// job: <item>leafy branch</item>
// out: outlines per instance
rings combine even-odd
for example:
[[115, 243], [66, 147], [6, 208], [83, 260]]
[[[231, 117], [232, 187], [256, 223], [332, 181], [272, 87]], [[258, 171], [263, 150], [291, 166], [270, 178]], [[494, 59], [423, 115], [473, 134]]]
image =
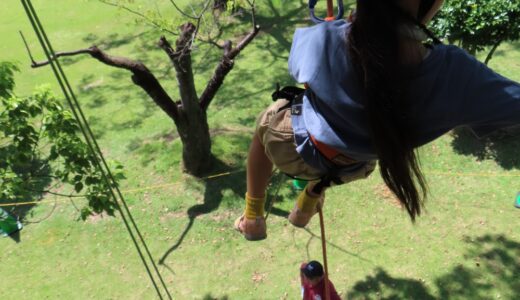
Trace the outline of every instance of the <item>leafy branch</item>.
[[[25, 199], [36, 193], [43, 195], [48, 194], [71, 198], [84, 197], [88, 200], [88, 206], [81, 209], [81, 217], [85, 220], [90, 214], [105, 212], [109, 215], [113, 215], [116, 203], [111, 199], [110, 188], [104, 180], [101, 173], [95, 166], [95, 159], [85, 143], [77, 136], [78, 126], [76, 121], [68, 110], [64, 109], [48, 88], [39, 88], [31, 96], [22, 98], [15, 96], [12, 92], [14, 85], [13, 74], [16, 69], [13, 64], [0, 63], [0, 69], [4, 68], [3, 76], [9, 84], [3, 84], [0, 88], [0, 103], [2, 110], [0, 117], [0, 138], [5, 142], [0, 148], [0, 196], [5, 201], [15, 202], [20, 199]], [[70, 186], [73, 191], [69, 195], [53, 191], [53, 187], [47, 188], [53, 181]], [[121, 165], [116, 165], [115, 170], [116, 181], [124, 178]], [[39, 146], [43, 143], [49, 143], [48, 151], [43, 151]]]

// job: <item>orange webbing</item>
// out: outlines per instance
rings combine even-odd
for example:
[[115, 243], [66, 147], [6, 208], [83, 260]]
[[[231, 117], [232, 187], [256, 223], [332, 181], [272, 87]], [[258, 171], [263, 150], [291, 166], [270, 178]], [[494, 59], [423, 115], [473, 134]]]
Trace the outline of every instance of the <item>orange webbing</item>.
[[332, 161], [334, 158], [340, 154], [338, 151], [331, 147], [317, 140], [316, 140], [314, 136], [309, 134], [310, 139], [319, 151], [322, 154], [328, 159]]

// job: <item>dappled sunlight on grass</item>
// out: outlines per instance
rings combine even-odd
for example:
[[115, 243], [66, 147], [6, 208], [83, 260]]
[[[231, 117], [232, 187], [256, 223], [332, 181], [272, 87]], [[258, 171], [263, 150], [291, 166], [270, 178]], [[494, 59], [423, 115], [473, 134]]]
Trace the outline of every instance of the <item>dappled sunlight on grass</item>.
[[[302, 261], [321, 258], [318, 219], [314, 218], [306, 229], [294, 228], [286, 219], [299, 193], [283, 175], [276, 175], [269, 189], [268, 200], [274, 202], [267, 221], [268, 239], [250, 244], [232, 229], [234, 219], [242, 213], [244, 205], [246, 157], [258, 114], [270, 103], [275, 84], [294, 84], [287, 71], [287, 58], [294, 26], [307, 26], [305, 3], [276, 0], [260, 0], [257, 21], [263, 30], [235, 61], [235, 66], [207, 111], [212, 140], [213, 168], [201, 179], [181, 173], [182, 146], [174, 124], [131, 80], [129, 72], [110, 68], [86, 56], [64, 60], [67, 74], [105, 155], [122, 163], [127, 179], [120, 185], [136, 220], [175, 299], [296, 299], [300, 293], [298, 267]], [[520, 235], [516, 225], [520, 210], [513, 208], [513, 199], [518, 191], [518, 139], [476, 141], [463, 132], [455, 131], [421, 148], [421, 162], [431, 191], [424, 213], [413, 226], [375, 171], [368, 179], [328, 190], [324, 207], [331, 279], [342, 296], [351, 299], [487, 299], [493, 298], [514, 299], [518, 290]], [[29, 211], [28, 220], [43, 221], [27, 225], [20, 233], [20, 244], [6, 238], [0, 241], [3, 280], [0, 293], [6, 299], [82, 298], [151, 299], [155, 294], [120, 218], [98, 216], [85, 222], [78, 222], [78, 212], [69, 201], [53, 202], [54, 198], [46, 197]], [[93, 1], [53, 1], [52, 6], [41, 0], [34, 0], [57, 50], [73, 50], [97, 44], [110, 53], [143, 61], [157, 76], [174, 99], [178, 98], [177, 84], [168, 59], [155, 44], [161, 33], [133, 21], [133, 17]], [[17, 94], [25, 94], [36, 85], [55, 82], [47, 68], [31, 70], [16, 29], [22, 28], [37, 56], [41, 55], [17, 0], [8, 0], [0, 5], [0, 31], [4, 34], [0, 46], [1, 59], [18, 60], [23, 72], [17, 76]], [[196, 88], [201, 93], [223, 52], [198, 43], [194, 49]], [[520, 81], [520, 47], [515, 43], [502, 45], [489, 65], [505, 75]], [[229, 36], [242, 35], [250, 16], [244, 13]], [[76, 204], [81, 207], [85, 199], [77, 199]], [[54, 8], [60, 6], [67, 13], [61, 13]]]

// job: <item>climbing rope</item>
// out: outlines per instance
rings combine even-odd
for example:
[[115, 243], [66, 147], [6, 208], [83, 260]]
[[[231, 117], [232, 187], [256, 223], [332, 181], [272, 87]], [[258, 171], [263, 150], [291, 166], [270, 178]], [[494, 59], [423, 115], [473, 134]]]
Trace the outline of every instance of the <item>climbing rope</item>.
[[319, 216], [320, 225], [321, 239], [321, 243], [323, 259], [324, 271], [324, 278], [325, 296], [326, 300], [330, 300], [329, 285], [327, 254], [326, 247], [326, 242], [325, 229], [323, 213], [322, 209], [322, 205], [318, 205], [318, 208], [317, 208]]
[[[118, 187], [98, 144], [95, 138], [68, 80], [59, 62], [56, 58], [55, 52], [49, 40], [33, 6], [30, 0], [21, 0], [24, 9], [34, 31], [47, 58], [60, 87], [69, 105], [83, 135], [91, 153], [93, 154], [95, 165], [101, 173], [115, 202], [116, 208], [120, 214], [127, 230], [133, 242], [150, 279], [159, 298], [163, 300], [163, 296], [152, 273], [141, 248], [143, 247], [152, 266], [156, 275], [161, 283], [163, 289], [169, 299], [173, 299], [172, 298], [149, 250], [146, 243], [135, 222], [131, 214], [128, 206], [121, 192]], [[135, 235], [137, 235], [139, 242], [137, 240]]]

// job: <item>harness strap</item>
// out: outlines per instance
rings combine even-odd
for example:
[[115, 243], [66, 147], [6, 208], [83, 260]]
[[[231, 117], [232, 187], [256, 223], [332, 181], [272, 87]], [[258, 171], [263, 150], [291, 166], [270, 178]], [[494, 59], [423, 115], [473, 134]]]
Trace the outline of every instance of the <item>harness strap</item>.
[[[331, 183], [342, 184], [341, 178], [338, 175], [341, 168], [356, 162], [357, 161], [343, 154], [331, 147], [317, 140], [316, 138], [309, 134], [311, 140], [315, 147], [323, 156], [334, 164], [334, 166], [326, 175], [322, 177], [318, 183], [313, 187], [313, 192], [320, 195], [324, 188], [331, 187]], [[277, 82], [277, 87], [276, 91], [272, 93], [272, 100], [275, 101], [279, 99], [284, 99], [289, 102], [277, 111], [281, 111], [285, 109], [291, 109], [291, 114], [296, 114], [297, 115], [301, 113], [301, 104], [303, 101], [303, 97], [306, 89], [293, 86], [287, 86], [280, 89], [280, 86]], [[294, 179], [299, 179], [289, 174], [285, 174]], [[308, 89], [307, 85], [304, 86]]]
[[309, 134], [309, 136], [311, 140], [320, 153], [335, 164], [341, 166], [346, 166], [357, 162], [357, 161], [341, 153], [334, 148], [328, 145], [317, 140], [313, 135]]
[[285, 99], [292, 103], [296, 97], [305, 92], [305, 89], [293, 86], [286, 86], [281, 89], [279, 83], [277, 83], [277, 87], [276, 91], [272, 93], [272, 100], [275, 101], [279, 99]]

